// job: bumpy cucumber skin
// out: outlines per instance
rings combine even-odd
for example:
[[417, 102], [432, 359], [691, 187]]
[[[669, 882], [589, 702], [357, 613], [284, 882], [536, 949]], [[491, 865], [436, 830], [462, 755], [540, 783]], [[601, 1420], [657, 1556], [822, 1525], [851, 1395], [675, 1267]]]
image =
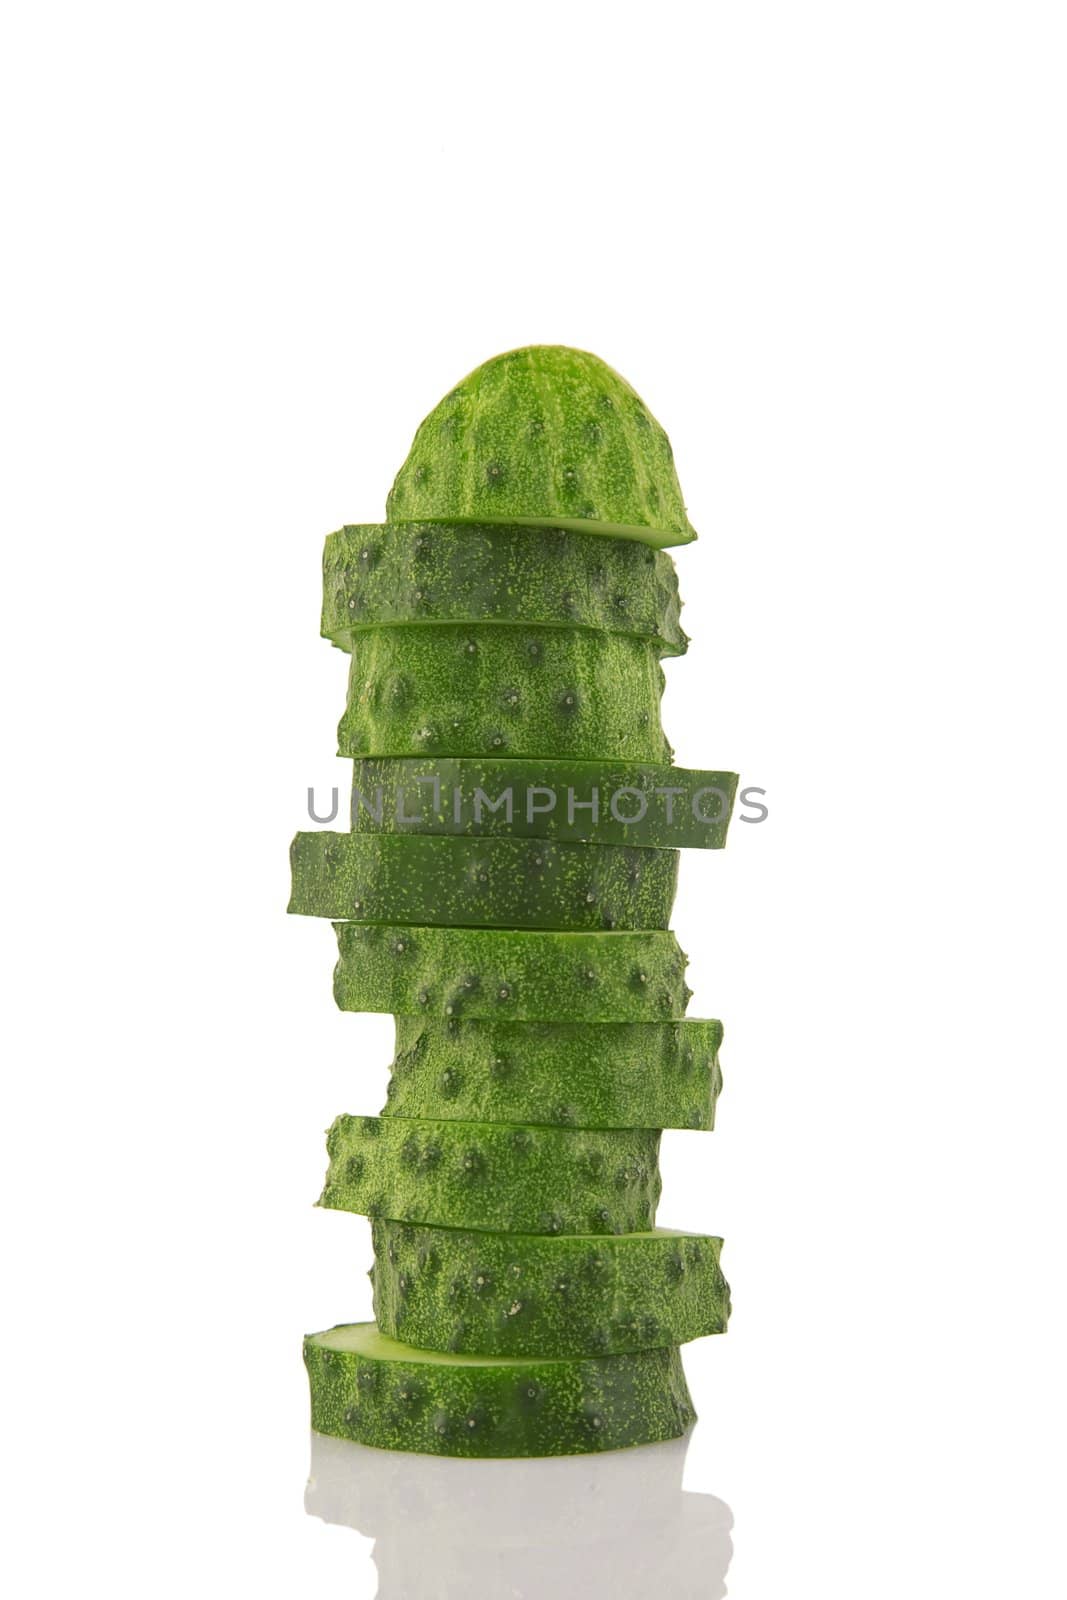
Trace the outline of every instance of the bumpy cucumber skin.
[[587, 1127], [713, 1128], [715, 1103], [723, 1082], [717, 1056], [723, 1029], [717, 1020], [690, 1019], [660, 1024], [511, 1023], [397, 1016], [396, 1049], [384, 1115]]
[[371, 1274], [378, 1327], [391, 1337], [429, 1350], [511, 1357], [605, 1355], [679, 1344], [725, 1331], [730, 1309], [729, 1288], [719, 1266], [722, 1239], [664, 1231], [626, 1234], [608, 1239], [568, 1235], [554, 1237], [502, 1235], [376, 1221], [373, 1225], [375, 1264]]
[[351, 650], [353, 633], [371, 626], [481, 622], [585, 628], [641, 636], [655, 641], [661, 655], [683, 655], [689, 642], [679, 622], [680, 603], [675, 566], [665, 553], [623, 540], [608, 540], [562, 529], [421, 523], [347, 526], [326, 538], [323, 562], [322, 634], [344, 650]]
[[[420, 758], [370, 758], [353, 761], [351, 828], [353, 832], [544, 838], [652, 848], [721, 848], [724, 844], [738, 784], [738, 774], [634, 763], [502, 758], [441, 758], [429, 762]], [[492, 811], [488, 804], [511, 792], [511, 818], [505, 806]], [[618, 819], [637, 816], [644, 805], [644, 813], [637, 822]], [[596, 794], [596, 817], [589, 807]]]
[[334, 972], [334, 997], [339, 1009], [409, 1015], [483, 1017], [516, 1021], [661, 1021], [682, 1017], [691, 992], [684, 981], [685, 957], [671, 931], [574, 933], [370, 925], [338, 921], [334, 926], [341, 955]]
[[560, 346], [534, 346], [505, 353], [483, 364], [452, 390], [422, 422], [386, 503], [389, 521], [461, 520], [547, 523], [601, 532], [663, 546], [688, 543], [697, 537], [687, 517], [667, 435], [626, 380], [594, 355]]
[[303, 1344], [311, 1391], [313, 1429], [378, 1448], [463, 1457], [529, 1457], [600, 1452], [679, 1437], [696, 1418], [677, 1348], [580, 1360], [453, 1364], [420, 1360], [418, 1350], [397, 1345], [395, 1358], [385, 1360], [350, 1349], [329, 1348], [330, 1333], [309, 1335]]
[[292, 894], [288, 909], [293, 913], [375, 923], [572, 930], [667, 928], [677, 882], [677, 853], [581, 843], [416, 836], [339, 834], [324, 832], [298, 833], [291, 848]]
[[346, 710], [338, 729], [338, 753], [343, 756], [514, 755], [630, 759], [647, 762], [669, 762], [671, 753], [659, 723], [659, 704], [665, 679], [655, 646], [645, 639], [582, 630], [540, 629], [494, 624], [443, 625], [428, 628], [388, 627], [363, 630], [353, 638]]
[[568, 1130], [544, 1127], [341, 1115], [331, 1126], [326, 1140], [330, 1163], [319, 1205], [394, 1220], [476, 1229], [490, 1225], [499, 1232], [613, 1234], [652, 1228], [661, 1187], [658, 1166], [659, 1132], [648, 1129]]

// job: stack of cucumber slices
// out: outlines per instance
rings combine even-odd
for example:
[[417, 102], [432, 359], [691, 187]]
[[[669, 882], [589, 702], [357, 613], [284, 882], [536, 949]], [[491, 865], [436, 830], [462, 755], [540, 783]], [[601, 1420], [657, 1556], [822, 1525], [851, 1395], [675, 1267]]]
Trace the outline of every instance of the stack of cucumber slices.
[[333, 919], [340, 950], [333, 991], [341, 1009], [395, 1013], [397, 1050], [381, 1115], [339, 1115], [328, 1134], [329, 1168], [320, 1204], [373, 1219], [375, 1323], [340, 1326], [305, 1339], [314, 1429], [381, 1448], [470, 1457], [546, 1456], [612, 1449], [681, 1436], [695, 1418], [678, 1346], [726, 1328], [730, 1295], [719, 1265], [721, 1239], [655, 1228], [661, 1128], [711, 1129], [719, 1086], [720, 1023], [686, 1017], [685, 957], [668, 927], [680, 847], [723, 845], [737, 784], [735, 774], [676, 769], [660, 724], [661, 658], [685, 652], [676, 574], [665, 548], [692, 540], [666, 434], [620, 376], [591, 354], [552, 345], [512, 351], [479, 367], [424, 420], [388, 499], [386, 525], [346, 527], [326, 540], [322, 633], [352, 657], [339, 754], [354, 758], [351, 831], [300, 833], [292, 844], [292, 912]]

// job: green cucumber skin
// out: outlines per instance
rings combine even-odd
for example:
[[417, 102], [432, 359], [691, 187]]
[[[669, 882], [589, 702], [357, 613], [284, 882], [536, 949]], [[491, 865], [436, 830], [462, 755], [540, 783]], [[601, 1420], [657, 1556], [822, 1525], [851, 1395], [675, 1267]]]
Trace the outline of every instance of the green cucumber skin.
[[484, 363], [445, 396], [418, 428], [410, 453], [395, 480], [386, 505], [389, 521], [457, 520], [547, 523], [666, 546], [691, 542], [696, 536], [687, 517], [667, 435], [626, 381], [596, 356], [562, 346], [534, 346], [505, 353]]
[[590, 1131], [470, 1122], [343, 1116], [336, 1118], [326, 1138], [330, 1164], [319, 1205], [377, 1218], [477, 1229], [491, 1223], [496, 1232], [625, 1234], [653, 1227], [660, 1190], [657, 1131], [632, 1129]]
[[341, 955], [334, 971], [334, 999], [341, 1010], [521, 1021], [650, 1022], [682, 1018], [691, 992], [684, 981], [685, 957], [671, 931], [574, 933], [370, 925], [338, 921], [334, 926]]
[[575, 627], [640, 636], [654, 641], [661, 655], [683, 655], [689, 642], [681, 626], [677, 574], [666, 553], [623, 540], [609, 540], [561, 529], [421, 523], [393, 525], [348, 525], [326, 538], [323, 562], [322, 635], [344, 650], [351, 650], [353, 634], [373, 626], [484, 622], [541, 627]]
[[371, 1274], [378, 1327], [393, 1338], [430, 1350], [509, 1357], [606, 1355], [680, 1344], [725, 1331], [730, 1309], [729, 1288], [719, 1265], [722, 1239], [668, 1232], [629, 1233], [606, 1239], [577, 1236], [521, 1236], [410, 1225], [379, 1220], [373, 1224], [375, 1264]]
[[571, 1361], [530, 1361], [496, 1364], [428, 1362], [414, 1349], [399, 1344], [389, 1360], [334, 1345], [350, 1343], [354, 1328], [307, 1336], [303, 1348], [310, 1382], [313, 1429], [378, 1448], [449, 1456], [494, 1458], [569, 1455], [611, 1450], [680, 1437], [696, 1418], [677, 1348]]
[[677, 882], [677, 853], [581, 843], [330, 833], [298, 833], [291, 848], [292, 894], [288, 909], [292, 913], [374, 923], [571, 930], [667, 928]]
[[712, 1130], [715, 1104], [723, 1082], [717, 1056], [723, 1031], [718, 1020], [688, 1019], [667, 1023], [517, 1023], [401, 1016], [396, 1017], [396, 1051], [383, 1115], [595, 1128], [643, 1127]]
[[[634, 763], [502, 758], [441, 758], [430, 761], [418, 758], [354, 759], [351, 813], [352, 832], [484, 837], [504, 836], [554, 839], [647, 848], [723, 848], [738, 784], [738, 774]], [[488, 804], [511, 792], [511, 820], [505, 807], [495, 811]], [[613, 796], [619, 817], [634, 816], [645, 806], [640, 821], [620, 821], [611, 808]], [[596, 818], [589, 808], [596, 792]]]
[[539, 629], [493, 624], [443, 625], [423, 628], [387, 627], [363, 630], [353, 639], [346, 710], [337, 730], [340, 756], [517, 755], [669, 762], [671, 752], [660, 726], [659, 709], [664, 677], [654, 645], [629, 636], [557, 628]]

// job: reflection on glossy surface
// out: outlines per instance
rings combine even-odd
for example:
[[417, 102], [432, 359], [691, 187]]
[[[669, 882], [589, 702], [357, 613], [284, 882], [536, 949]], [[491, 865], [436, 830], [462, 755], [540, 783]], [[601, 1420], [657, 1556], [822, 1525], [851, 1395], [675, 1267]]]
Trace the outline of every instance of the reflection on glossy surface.
[[730, 1508], [713, 1496], [683, 1491], [682, 1478], [688, 1438], [600, 1455], [524, 1460], [457, 1460], [384, 1451], [313, 1433], [306, 1510], [328, 1522], [346, 1525], [375, 1540], [373, 1556], [379, 1575], [378, 1600], [600, 1600], [645, 1600], [658, 1594], [673, 1600], [717, 1600], [726, 1594], [725, 1578], [732, 1551]]

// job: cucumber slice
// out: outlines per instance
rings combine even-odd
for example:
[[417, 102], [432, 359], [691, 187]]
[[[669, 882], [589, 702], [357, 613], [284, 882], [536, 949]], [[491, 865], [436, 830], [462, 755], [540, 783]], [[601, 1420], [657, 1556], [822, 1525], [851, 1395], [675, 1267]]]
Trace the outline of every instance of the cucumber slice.
[[689, 1019], [666, 1023], [520, 1023], [397, 1016], [396, 1049], [384, 1115], [596, 1128], [628, 1127], [710, 1129], [714, 1126], [714, 1106], [722, 1083], [717, 1054], [724, 1030], [717, 1020]]
[[567, 1455], [614, 1449], [681, 1436], [695, 1418], [677, 1347], [580, 1360], [511, 1360], [441, 1355], [411, 1348], [385, 1336], [370, 1322], [308, 1335], [303, 1344], [310, 1385], [313, 1430], [384, 1449], [470, 1457], [501, 1457]]
[[671, 757], [659, 723], [659, 705], [664, 679], [655, 645], [646, 640], [579, 629], [541, 629], [489, 624], [462, 626], [446, 624], [432, 627], [394, 627], [363, 630], [353, 638], [346, 711], [337, 730], [341, 756], [515, 754], [663, 762]]
[[685, 957], [671, 931], [575, 933], [368, 925], [340, 921], [334, 924], [341, 955], [334, 972], [334, 997], [341, 1010], [524, 1021], [659, 1021], [682, 1017], [691, 992], [684, 982]]
[[289, 912], [365, 922], [569, 930], [667, 928], [677, 882], [677, 853], [581, 843], [557, 843], [504, 838], [474, 839], [311, 832], [297, 834], [290, 851], [293, 883]]
[[325, 539], [322, 634], [341, 648], [350, 651], [353, 634], [368, 627], [402, 624], [487, 623], [582, 627], [649, 638], [663, 655], [683, 655], [689, 643], [680, 625], [677, 575], [669, 555], [625, 540], [607, 540], [568, 530], [439, 523], [347, 526]]
[[657, 765], [513, 758], [440, 758], [373, 758], [354, 761], [351, 818], [352, 832], [490, 836], [501, 835], [621, 844], [648, 848], [723, 847], [738, 783], [737, 774]]
[[471, 372], [423, 421], [386, 502], [389, 521], [462, 520], [546, 523], [663, 546], [686, 544], [697, 537], [687, 518], [668, 437], [627, 382], [595, 355], [561, 346], [533, 346], [499, 355]]
[[326, 1140], [330, 1161], [320, 1206], [394, 1220], [527, 1233], [620, 1233], [651, 1228], [660, 1191], [657, 1131], [634, 1129], [588, 1131], [514, 1125], [341, 1115], [332, 1124]]
[[513, 1357], [536, 1356], [568, 1357], [627, 1353], [646, 1348], [677, 1345], [725, 1330], [730, 1308], [729, 1288], [719, 1266], [722, 1239], [665, 1230], [625, 1234], [609, 1238], [568, 1235], [553, 1237], [502, 1234], [411, 1225], [379, 1220], [373, 1224], [375, 1264], [371, 1274], [378, 1327], [389, 1336], [432, 1350]]

